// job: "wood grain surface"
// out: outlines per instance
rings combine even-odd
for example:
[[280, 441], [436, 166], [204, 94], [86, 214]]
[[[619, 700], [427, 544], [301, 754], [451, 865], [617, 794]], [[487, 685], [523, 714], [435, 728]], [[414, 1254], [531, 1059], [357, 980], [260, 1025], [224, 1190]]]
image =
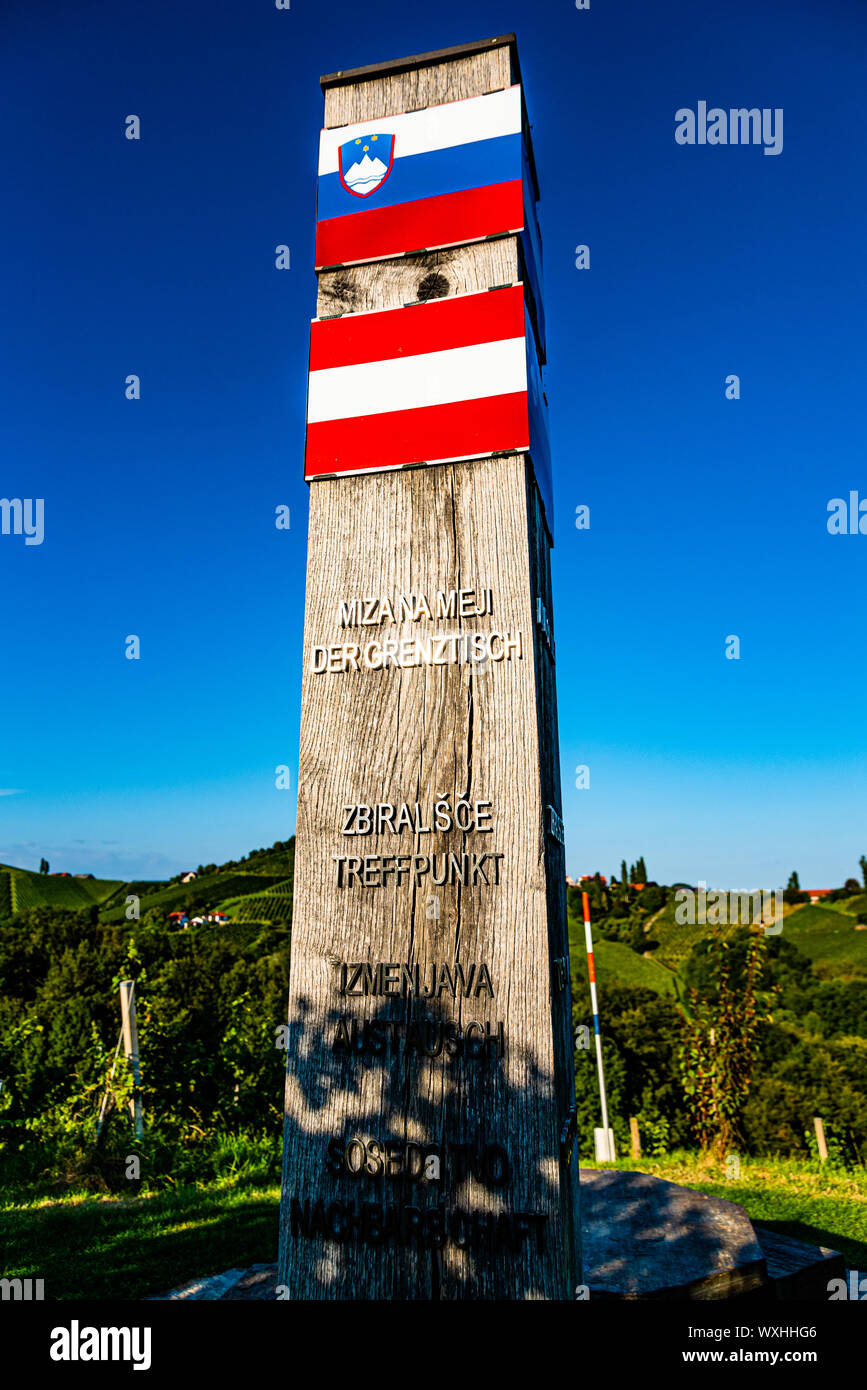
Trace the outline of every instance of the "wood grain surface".
[[[560, 811], [554, 659], [536, 618], [539, 598], [553, 623], [548, 532], [528, 457], [511, 456], [317, 481], [311, 485], [304, 645], [279, 1280], [293, 1299], [569, 1298], [579, 1277], [576, 1161], [564, 1162], [559, 1139], [574, 1095], [569, 989], [556, 962], [568, 957], [563, 847], [550, 831], [549, 805]], [[379, 308], [478, 289], [518, 279], [518, 244], [513, 236], [438, 253], [323, 273], [319, 279], [318, 315]], [[298, 1233], [293, 1234], [292, 1202], [380, 1203], [475, 1213], [476, 1243], [449, 1239], [435, 1249], [414, 1237], [377, 1244]], [[424, 105], [505, 85], [504, 48], [422, 70], [326, 92], [326, 121], [338, 124], [391, 110], [399, 83], [403, 101]], [[469, 633], [520, 634], [521, 652], [506, 659], [315, 672], [315, 648]], [[371, 1056], [333, 1050], [340, 1021], [397, 1020], [404, 1040], [414, 1019], [504, 1027], [505, 1056], [420, 1057], [402, 1045]], [[340, 964], [355, 961], [489, 966], [494, 997], [340, 996]], [[339, 882], [336, 855], [430, 855], [499, 854], [499, 882], [432, 885], [429, 876], [376, 886]], [[432, 805], [438, 799], [491, 802], [491, 829], [344, 835], [341, 808], [375, 803]], [[441, 1178], [422, 1181], [330, 1172], [327, 1146], [334, 1139], [442, 1145]], [[426, 596], [435, 615], [362, 627], [341, 625], [341, 604], [366, 597], [389, 597], [398, 616], [400, 596]], [[461, 1171], [449, 1144], [501, 1145], [508, 1155], [509, 1181]], [[502, 1213], [542, 1214], [545, 1245], [508, 1227], [498, 1248], [485, 1246], [485, 1224]], [[437, 618], [434, 595], [460, 589], [492, 592], [491, 612]]]
[[428, 106], [485, 94], [510, 86], [516, 79], [508, 43], [483, 52], [439, 63], [433, 62], [406, 72], [386, 74], [353, 84], [326, 88], [325, 93], [325, 127], [329, 128], [421, 109]]

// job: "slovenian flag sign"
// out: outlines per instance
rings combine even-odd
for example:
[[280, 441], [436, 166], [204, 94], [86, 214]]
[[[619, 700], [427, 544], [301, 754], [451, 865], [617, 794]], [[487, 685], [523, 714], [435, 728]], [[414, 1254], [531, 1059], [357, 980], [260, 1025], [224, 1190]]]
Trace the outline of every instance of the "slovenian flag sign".
[[527, 161], [523, 150], [521, 87], [517, 85], [501, 91], [359, 124], [322, 130], [320, 140], [315, 268], [355, 263], [480, 240], [493, 235], [521, 232], [524, 228], [524, 173]]
[[530, 452], [549, 524], [553, 528], [549, 453], [541, 378], [522, 283], [485, 292], [460, 295], [393, 309], [357, 313], [311, 323], [305, 479], [468, 459], [509, 451]]

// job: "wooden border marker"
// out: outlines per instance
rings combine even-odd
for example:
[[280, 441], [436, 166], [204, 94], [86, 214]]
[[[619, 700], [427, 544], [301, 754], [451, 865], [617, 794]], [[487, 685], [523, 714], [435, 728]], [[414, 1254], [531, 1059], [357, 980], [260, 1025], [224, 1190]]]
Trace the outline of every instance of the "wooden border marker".
[[[545, 362], [535, 180], [514, 37], [507, 37], [322, 78], [326, 124], [320, 141], [317, 317], [311, 337], [306, 467], [310, 496], [279, 1272], [282, 1297], [331, 1300], [572, 1299], [581, 1280], [574, 1082], [550, 570], [551, 486], [540, 363]], [[500, 179], [496, 198], [472, 181]], [[344, 264], [323, 265], [338, 245]]]

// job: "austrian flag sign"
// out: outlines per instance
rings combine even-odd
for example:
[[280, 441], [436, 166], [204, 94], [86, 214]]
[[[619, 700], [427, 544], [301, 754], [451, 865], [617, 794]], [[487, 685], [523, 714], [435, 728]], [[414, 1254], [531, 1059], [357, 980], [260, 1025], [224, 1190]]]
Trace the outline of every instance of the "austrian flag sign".
[[525, 204], [534, 208], [532, 196], [527, 196], [528, 169], [522, 134], [522, 101], [520, 84], [499, 91], [354, 125], [323, 129], [320, 139], [315, 269], [401, 255], [413, 251], [469, 243], [494, 235], [523, 232], [525, 225]]
[[550, 523], [550, 469], [541, 381], [522, 283], [479, 293], [466, 294], [393, 309], [347, 314], [336, 318], [313, 321], [311, 327], [305, 470], [306, 479], [476, 458], [504, 452], [530, 452]]

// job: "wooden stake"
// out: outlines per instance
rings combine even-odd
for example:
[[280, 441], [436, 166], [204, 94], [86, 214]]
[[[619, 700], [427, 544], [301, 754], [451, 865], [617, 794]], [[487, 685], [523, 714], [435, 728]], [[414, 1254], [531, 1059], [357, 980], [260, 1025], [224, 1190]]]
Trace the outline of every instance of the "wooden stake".
[[132, 1071], [134, 1087], [133, 1096], [130, 1102], [130, 1112], [133, 1119], [135, 1139], [143, 1138], [143, 1124], [137, 1030], [134, 997], [135, 981], [127, 980], [120, 983], [120, 997], [123, 1033], [125, 1055]]
[[822, 1162], [827, 1160], [828, 1154], [823, 1121], [820, 1117], [814, 1117], [814, 1125], [818, 1148], [819, 1157]]
[[636, 1117], [630, 1117], [629, 1121], [631, 1141], [631, 1154], [633, 1158], [639, 1159], [641, 1156], [641, 1148], [638, 1121]]
[[611, 1132], [609, 1126], [599, 1019], [594, 957], [589, 909], [589, 897], [587, 892], [582, 892], [582, 899], [586, 947], [588, 962], [588, 971], [591, 999], [602, 1117], [602, 1148], [610, 1161], [614, 1161], [614, 1153], [611, 1147]]

